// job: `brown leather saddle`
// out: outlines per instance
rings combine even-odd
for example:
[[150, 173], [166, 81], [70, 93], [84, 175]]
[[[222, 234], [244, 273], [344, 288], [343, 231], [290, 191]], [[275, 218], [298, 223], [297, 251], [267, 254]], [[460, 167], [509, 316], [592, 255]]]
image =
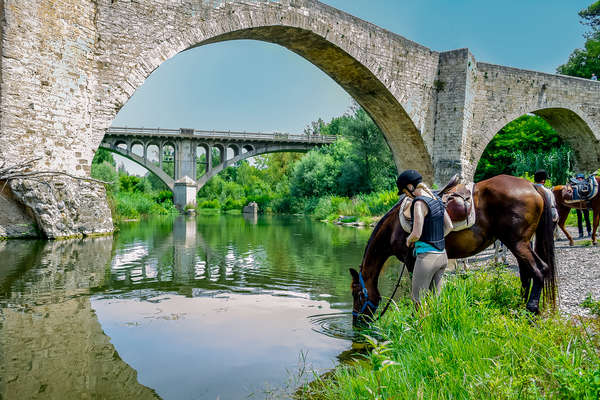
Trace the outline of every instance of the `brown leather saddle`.
[[453, 222], [459, 222], [467, 220], [471, 212], [473, 206], [472, 191], [468, 186], [460, 182], [459, 175], [454, 175], [448, 184], [441, 190], [437, 194], [442, 200], [450, 217]]

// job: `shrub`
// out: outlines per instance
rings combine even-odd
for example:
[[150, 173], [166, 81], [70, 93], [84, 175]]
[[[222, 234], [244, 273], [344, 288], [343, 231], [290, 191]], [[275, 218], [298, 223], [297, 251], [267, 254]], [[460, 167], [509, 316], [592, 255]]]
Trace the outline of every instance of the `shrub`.
[[198, 203], [198, 208], [209, 209], [220, 209], [221, 207], [219, 201], [215, 199], [211, 200], [205, 200]]
[[154, 200], [158, 203], [163, 203], [168, 200], [173, 200], [173, 193], [169, 190], [163, 190], [159, 192], [154, 196]]

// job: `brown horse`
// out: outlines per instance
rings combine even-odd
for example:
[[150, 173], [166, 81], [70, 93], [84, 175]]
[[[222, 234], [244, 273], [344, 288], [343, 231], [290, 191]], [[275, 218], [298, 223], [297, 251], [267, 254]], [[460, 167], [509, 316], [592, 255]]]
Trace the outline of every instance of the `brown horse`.
[[[554, 187], [553, 191], [556, 201], [557, 209], [559, 216], [558, 225], [564, 233], [569, 241], [569, 245], [573, 246], [574, 242], [572, 236], [567, 231], [564, 226], [571, 208], [580, 209], [592, 208], [593, 212], [593, 222], [592, 241], [593, 245], [597, 245], [596, 236], [597, 229], [600, 221], [600, 195], [597, 195], [589, 201], [589, 207], [587, 202], [568, 202], [564, 201], [572, 198], [573, 191], [570, 185], [560, 185]], [[600, 177], [595, 177], [596, 181], [600, 184]]]
[[[449, 258], [465, 258], [480, 252], [492, 244], [498, 238], [514, 255], [518, 262], [523, 295], [529, 311], [539, 314], [539, 301], [543, 288], [545, 297], [551, 305], [555, 307], [555, 269], [553, 227], [551, 207], [541, 189], [524, 179], [505, 175], [500, 175], [475, 184], [473, 195], [476, 212], [476, 223], [470, 228], [449, 234], [446, 238], [446, 250]], [[367, 244], [359, 272], [351, 268], [353, 303], [353, 324], [366, 321], [372, 318], [381, 298], [378, 288], [378, 278], [384, 263], [390, 256], [396, 256], [411, 272], [414, 265], [414, 257], [411, 250], [406, 245], [407, 234], [402, 228], [398, 215], [401, 200], [378, 222]], [[535, 232], [536, 236], [535, 252], [531, 247], [530, 240]]]

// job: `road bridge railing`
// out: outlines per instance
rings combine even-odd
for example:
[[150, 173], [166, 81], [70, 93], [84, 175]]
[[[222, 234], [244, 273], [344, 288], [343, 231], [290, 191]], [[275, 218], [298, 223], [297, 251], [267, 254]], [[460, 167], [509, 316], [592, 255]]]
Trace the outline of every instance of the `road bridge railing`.
[[203, 139], [241, 141], [287, 142], [300, 143], [321, 143], [326, 144], [336, 142], [337, 136], [333, 135], [315, 135], [299, 134], [276, 132], [272, 133], [252, 132], [221, 131], [217, 130], [210, 131], [184, 128], [175, 129], [156, 128], [111, 127], [106, 130], [106, 134], [115, 136], [160, 137], [182, 138], [202, 140]]

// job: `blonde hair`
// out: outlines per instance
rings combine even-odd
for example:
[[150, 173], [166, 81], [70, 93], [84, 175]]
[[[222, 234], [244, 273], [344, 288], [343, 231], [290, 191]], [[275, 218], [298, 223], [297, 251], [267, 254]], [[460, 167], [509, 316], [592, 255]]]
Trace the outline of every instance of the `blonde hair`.
[[[422, 182], [420, 182], [415, 186], [415, 190], [420, 189], [427, 193], [430, 196], [435, 199], [437, 198], [433, 193], [427, 186], [427, 185]], [[414, 198], [414, 196], [408, 189], [404, 188], [403, 191], [408, 197], [413, 198]]]

